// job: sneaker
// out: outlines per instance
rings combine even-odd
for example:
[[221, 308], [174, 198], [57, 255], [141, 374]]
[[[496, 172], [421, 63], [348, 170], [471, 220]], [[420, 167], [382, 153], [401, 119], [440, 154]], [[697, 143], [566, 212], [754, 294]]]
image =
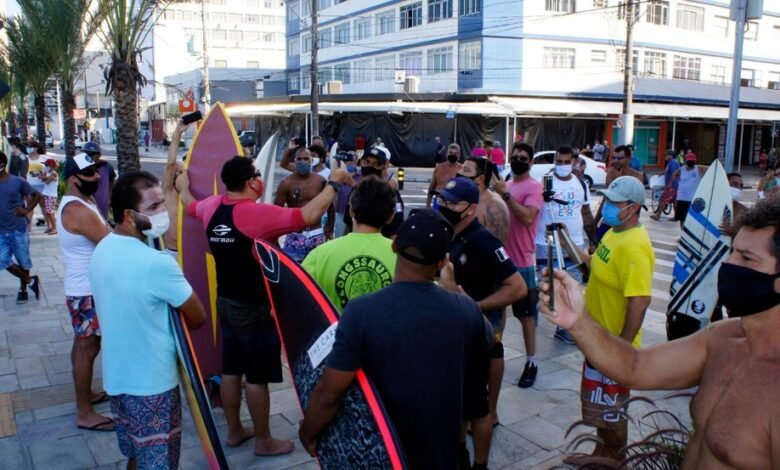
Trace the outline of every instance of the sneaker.
[[28, 285], [28, 286], [33, 292], [37, 301], [40, 297], [40, 284], [39, 277], [38, 275], [34, 275], [32, 276], [31, 277], [31, 281]]
[[28, 302], [28, 292], [25, 290], [20, 290], [18, 293], [16, 303], [19, 304], [23, 304]]
[[535, 382], [536, 377], [538, 372], [538, 368], [536, 364], [529, 361], [527, 361], [525, 365], [524, 370], [519, 380], [517, 385], [521, 388], [528, 388], [532, 386]]
[[575, 345], [576, 343], [574, 339], [570, 333], [564, 328], [556, 327], [553, 337], [564, 342], [565, 343], [571, 345]]

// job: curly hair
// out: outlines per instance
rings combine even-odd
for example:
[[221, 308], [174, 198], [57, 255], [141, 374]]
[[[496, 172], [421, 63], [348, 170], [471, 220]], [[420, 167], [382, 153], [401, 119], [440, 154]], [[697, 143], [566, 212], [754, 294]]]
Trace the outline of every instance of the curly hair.
[[774, 227], [774, 232], [770, 244], [770, 251], [774, 256], [779, 267], [780, 265], [780, 194], [773, 194], [765, 199], [761, 200], [751, 209], [743, 213], [736, 222], [735, 228], [739, 229], [743, 227], [747, 227], [753, 229], [762, 229], [768, 227]]

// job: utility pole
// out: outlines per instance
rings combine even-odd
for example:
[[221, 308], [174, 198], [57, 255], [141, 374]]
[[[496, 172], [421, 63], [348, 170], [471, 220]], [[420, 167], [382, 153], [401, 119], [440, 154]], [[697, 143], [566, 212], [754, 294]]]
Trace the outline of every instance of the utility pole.
[[[741, 82], [741, 68], [743, 49], [744, 32], [748, 2], [747, 0], [732, 0], [731, 5], [731, 19], [736, 21], [734, 52], [733, 57], [731, 91], [727, 126], [725, 154], [725, 160], [724, 165], [726, 172], [732, 172], [734, 164], [739, 103], [739, 99]], [[752, 145], [747, 148], [752, 148]]]
[[622, 111], [620, 118], [622, 125], [619, 129], [618, 136], [618, 143], [621, 145], [630, 145], [633, 143], [634, 125], [634, 116], [632, 112], [633, 90], [633, 37], [634, 15], [634, 0], [627, 0], [625, 16], [626, 16], [626, 41], [624, 71], [624, 82], [623, 91], [624, 95]]
[[63, 141], [64, 138], [63, 123], [63, 117], [61, 105], [60, 88], [59, 80], [57, 79], [55, 80], [56, 92], [56, 96], [58, 119], [58, 138]]
[[202, 101], [204, 105], [204, 110], [207, 114], [210, 109], [211, 100], [210, 91], [209, 66], [208, 59], [208, 48], [206, 22], [206, 11], [205, 4], [206, 0], [201, 0], [201, 13], [203, 57], [203, 92]]
[[311, 137], [319, 135], [319, 123], [318, 118], [319, 96], [318, 69], [318, 49], [319, 45], [318, 36], [318, 15], [317, 4], [318, 0], [310, 0], [312, 5], [311, 8], [312, 21], [311, 28], [312, 46], [311, 51], [311, 63], [310, 70], [311, 76], [310, 80], [311, 84], [311, 94], [310, 98], [311, 104]]

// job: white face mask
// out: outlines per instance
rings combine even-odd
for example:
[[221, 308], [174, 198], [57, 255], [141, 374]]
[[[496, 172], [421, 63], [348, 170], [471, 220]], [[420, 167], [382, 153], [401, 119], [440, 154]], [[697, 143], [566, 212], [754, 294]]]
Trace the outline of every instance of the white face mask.
[[36, 149], [32, 147], [28, 147], [27, 150], [28, 155], [32, 155], [36, 150]]
[[730, 191], [732, 200], [736, 200], [741, 196], [742, 190], [738, 188], [732, 187], [730, 187]]
[[170, 227], [170, 219], [166, 210], [152, 215], [141, 214], [149, 219], [151, 226], [151, 228], [142, 231], [142, 234], [149, 238], [158, 238], [164, 235]]
[[564, 178], [568, 177], [572, 173], [573, 167], [572, 163], [567, 165], [556, 165], [555, 168], [555, 172], [559, 177]]

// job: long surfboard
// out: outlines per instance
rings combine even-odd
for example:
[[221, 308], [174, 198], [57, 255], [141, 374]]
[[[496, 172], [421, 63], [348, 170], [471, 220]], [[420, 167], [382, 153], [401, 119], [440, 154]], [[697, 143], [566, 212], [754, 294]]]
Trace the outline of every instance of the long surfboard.
[[273, 204], [274, 180], [274, 175], [276, 167], [276, 155], [279, 138], [279, 131], [277, 131], [264, 143], [255, 160], [254, 165], [261, 173], [265, 189], [261, 199], [263, 203]]
[[718, 299], [717, 288], [717, 275], [722, 261], [728, 256], [731, 244], [731, 238], [720, 233], [719, 226], [732, 221], [732, 204], [727, 176], [720, 162], [716, 160], [701, 178], [684, 223], [675, 260], [670, 291], [670, 299], [667, 309], [667, 337], [671, 340], [689, 335], [708, 325]]
[[[288, 256], [267, 241], [255, 240], [255, 254], [262, 267], [265, 284], [301, 408], [306, 410], [311, 393], [321, 376], [334, 339], [338, 318], [337, 311], [329, 299], [305, 270]], [[372, 469], [403, 469], [407, 466], [400, 442], [376, 390], [363, 371], [359, 369], [356, 381], [348, 390], [338, 414], [319, 438], [317, 452], [319, 463], [323, 469], [367, 468]]]
[[[186, 208], [180, 207], [178, 218], [178, 244], [179, 262], [187, 279], [203, 303], [207, 314], [207, 319], [204, 325], [192, 334], [193, 349], [197, 352], [198, 365], [205, 380], [221, 373], [221, 340], [216, 305], [216, 265], [210, 252], [208, 243], [202, 223], [186, 214]], [[194, 197], [199, 200], [214, 195], [224, 193], [225, 189], [220, 177], [221, 170], [224, 163], [237, 155], [243, 155], [243, 150], [239, 142], [233, 125], [222, 104], [217, 102], [212, 108], [197, 130], [185, 162], [190, 182], [190, 190]]]

